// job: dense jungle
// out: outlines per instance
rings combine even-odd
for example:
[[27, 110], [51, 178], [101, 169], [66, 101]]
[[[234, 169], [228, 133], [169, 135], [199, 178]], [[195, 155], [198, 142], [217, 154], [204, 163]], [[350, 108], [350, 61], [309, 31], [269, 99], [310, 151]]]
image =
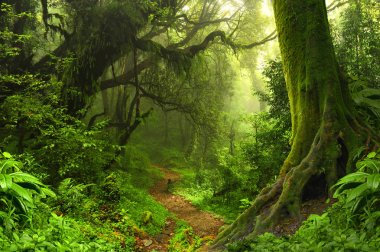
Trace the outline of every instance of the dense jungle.
[[380, 245], [380, 0], [0, 0], [0, 251], [168, 251], [173, 252], [214, 251], [378, 251]]

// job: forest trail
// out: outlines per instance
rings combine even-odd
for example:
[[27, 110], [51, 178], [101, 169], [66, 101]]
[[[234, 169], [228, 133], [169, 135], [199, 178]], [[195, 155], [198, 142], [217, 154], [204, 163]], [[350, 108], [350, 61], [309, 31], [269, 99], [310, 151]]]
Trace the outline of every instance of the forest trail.
[[[186, 221], [193, 229], [196, 234], [204, 240], [212, 240], [217, 236], [219, 228], [225, 224], [222, 220], [211, 214], [198, 209], [182, 197], [171, 193], [168, 190], [168, 183], [169, 179], [173, 183], [178, 182], [181, 178], [178, 173], [162, 167], [156, 166], [164, 175], [162, 179], [156, 182], [156, 184], [150, 189], [150, 193], [155, 199], [166, 207], [171, 213], [175, 214], [177, 218]], [[167, 251], [169, 241], [174, 233], [175, 225], [175, 221], [172, 219], [168, 219], [162, 233], [156, 236], [151, 246], [145, 246], [145, 248], [140, 247], [142, 251]], [[196, 251], [207, 251], [207, 246], [203, 246]]]

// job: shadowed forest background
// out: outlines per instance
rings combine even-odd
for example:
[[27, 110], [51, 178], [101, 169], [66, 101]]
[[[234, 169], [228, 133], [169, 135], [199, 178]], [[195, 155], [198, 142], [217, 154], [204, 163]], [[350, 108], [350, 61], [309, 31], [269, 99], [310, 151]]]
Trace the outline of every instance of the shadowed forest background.
[[170, 0], [0, 0], [0, 251], [377, 251], [380, 243], [380, 2], [375, 0]]

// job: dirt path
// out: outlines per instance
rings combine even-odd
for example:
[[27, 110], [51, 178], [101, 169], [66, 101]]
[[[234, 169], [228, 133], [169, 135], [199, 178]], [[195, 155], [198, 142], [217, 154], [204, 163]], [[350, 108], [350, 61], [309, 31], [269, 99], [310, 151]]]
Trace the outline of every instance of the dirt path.
[[[164, 205], [168, 210], [176, 215], [178, 219], [181, 219], [187, 222], [193, 229], [196, 234], [200, 237], [204, 237], [215, 238], [218, 233], [219, 228], [225, 223], [222, 220], [209, 213], [199, 210], [190, 203], [180, 196], [171, 194], [168, 190], [168, 179], [173, 183], [180, 180], [180, 175], [173, 171], [160, 167], [156, 167], [161, 170], [164, 175], [164, 177], [153, 186], [150, 191], [151, 195], [158, 201]], [[145, 251], [150, 251], [154, 249], [157, 251], [167, 251], [167, 245], [174, 232], [175, 224], [174, 220], [170, 219], [169, 218], [162, 233], [156, 237], [151, 246], [147, 247]], [[207, 251], [207, 247], [203, 247], [197, 251]]]

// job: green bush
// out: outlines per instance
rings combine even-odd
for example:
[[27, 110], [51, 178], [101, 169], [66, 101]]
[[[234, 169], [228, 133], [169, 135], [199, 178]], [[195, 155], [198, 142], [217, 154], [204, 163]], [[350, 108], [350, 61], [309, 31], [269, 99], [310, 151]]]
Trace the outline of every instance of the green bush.
[[46, 196], [55, 197], [54, 192], [49, 189], [35, 177], [27, 173], [21, 172], [23, 164], [12, 157], [12, 155], [7, 152], [2, 152], [0, 155], [0, 222], [5, 228], [4, 232], [9, 233], [16, 226], [15, 222], [23, 220], [26, 218], [30, 217], [29, 213], [31, 209], [36, 207], [36, 202], [41, 198], [45, 198]]
[[351, 217], [350, 220], [357, 225], [369, 231], [375, 231], [374, 228], [380, 224], [380, 192], [379, 188], [380, 182], [380, 151], [375, 152], [371, 152], [362, 160], [361, 160], [356, 163], [357, 171], [341, 178], [335, 186], [337, 188], [333, 196], [339, 198], [345, 202], [344, 207], [348, 209]]
[[[3, 251], [118, 251], [122, 250], [122, 246], [125, 246], [124, 251], [133, 251], [126, 248], [133, 248], [133, 241], [130, 239], [123, 240], [122, 244], [115, 236], [112, 241], [111, 239], [103, 235], [104, 239], [100, 237], [101, 232], [112, 234], [113, 229], [106, 226], [100, 232], [90, 225], [83, 222], [76, 221], [70, 218], [59, 216], [52, 214], [48, 219], [48, 225], [38, 228], [30, 228], [22, 230], [23, 231], [14, 232], [12, 237], [3, 236], [0, 227], [0, 249]], [[93, 230], [89, 234], [89, 229]]]
[[66, 214], [73, 213], [78, 213], [78, 211], [90, 211], [85, 206], [87, 201], [91, 201], [88, 194], [87, 190], [89, 186], [93, 186], [96, 184], [89, 184], [75, 183], [73, 179], [67, 178], [60, 182], [58, 189], [57, 197], [52, 205], [55, 211]]
[[247, 119], [252, 125], [252, 133], [242, 142], [241, 147], [243, 157], [254, 169], [250, 175], [256, 179], [256, 183], [260, 189], [270, 183], [278, 173], [290, 149], [289, 143], [290, 135], [290, 129], [278, 127], [279, 119], [273, 118], [270, 114], [263, 112], [264, 113], [257, 114], [252, 117]]
[[45, 166], [50, 168], [50, 176], [56, 180], [56, 177], [64, 178], [75, 177], [78, 182], [91, 183], [99, 181], [105, 168], [114, 160], [117, 147], [105, 140], [105, 135], [101, 130], [104, 124], [88, 131], [83, 124], [77, 121], [75, 126], [68, 124], [61, 127], [48, 127], [39, 138], [39, 143], [42, 147], [33, 152], [34, 156]]

